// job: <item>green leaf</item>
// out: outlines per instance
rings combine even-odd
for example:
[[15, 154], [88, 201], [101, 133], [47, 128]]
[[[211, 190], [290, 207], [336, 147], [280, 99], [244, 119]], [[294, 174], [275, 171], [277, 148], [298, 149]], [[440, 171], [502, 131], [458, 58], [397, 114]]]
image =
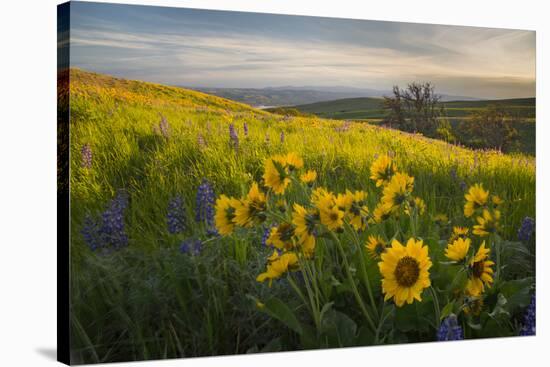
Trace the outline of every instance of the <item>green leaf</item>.
[[447, 304], [441, 311], [440, 320], [442, 320], [448, 316], [453, 312], [454, 306], [454, 301], [448, 303]]
[[265, 312], [272, 317], [284, 323], [288, 327], [300, 335], [302, 334], [303, 330], [301, 325], [294, 314], [294, 312], [283, 302], [279, 298], [273, 297], [266, 301], [263, 310]]
[[339, 347], [350, 346], [354, 345], [357, 330], [357, 326], [355, 322], [345, 314], [333, 309], [331, 309], [326, 312], [321, 324], [322, 332], [326, 336], [329, 343], [329, 347], [335, 346]]
[[531, 300], [531, 296], [530, 296], [534, 282], [534, 278], [528, 277], [530, 278], [526, 278], [503, 282], [500, 287], [500, 292], [506, 297], [507, 301], [506, 310], [512, 314], [518, 311], [527, 307]]

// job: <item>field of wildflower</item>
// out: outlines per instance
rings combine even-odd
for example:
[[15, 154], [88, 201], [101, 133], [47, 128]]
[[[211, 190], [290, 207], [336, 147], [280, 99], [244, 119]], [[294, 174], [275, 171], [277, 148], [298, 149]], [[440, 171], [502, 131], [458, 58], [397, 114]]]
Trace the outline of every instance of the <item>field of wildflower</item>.
[[524, 155], [507, 155], [492, 151], [475, 151], [414, 135], [357, 122], [280, 116], [195, 91], [109, 77], [74, 69], [70, 73], [71, 334], [73, 363], [85, 363], [218, 355], [527, 335], [535, 334], [535, 159]]

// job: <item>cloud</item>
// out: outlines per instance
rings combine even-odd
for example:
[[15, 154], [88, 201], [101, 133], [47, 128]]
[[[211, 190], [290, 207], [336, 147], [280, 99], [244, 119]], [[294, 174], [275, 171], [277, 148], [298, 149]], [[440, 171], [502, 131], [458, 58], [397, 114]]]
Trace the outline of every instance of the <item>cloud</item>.
[[[263, 15], [256, 15], [254, 26], [260, 28], [256, 32], [246, 24], [213, 22], [208, 16], [189, 18], [163, 14], [152, 14], [151, 18], [139, 18], [146, 26], [131, 22], [125, 23], [109, 22], [104, 15], [95, 22], [89, 17], [74, 26], [71, 31], [72, 65], [111, 74], [164, 83], [194, 86], [241, 87], [257, 87], [291, 85], [337, 85], [386, 89], [395, 84], [401, 84], [420, 79], [433, 81], [445, 93], [498, 98], [535, 95], [535, 65], [534, 32], [524, 31], [412, 24], [281, 16], [288, 29], [278, 29], [271, 15], [261, 28]], [[155, 21], [159, 24], [157, 28], [151, 27]], [[293, 18], [300, 18], [301, 22], [295, 22]]]

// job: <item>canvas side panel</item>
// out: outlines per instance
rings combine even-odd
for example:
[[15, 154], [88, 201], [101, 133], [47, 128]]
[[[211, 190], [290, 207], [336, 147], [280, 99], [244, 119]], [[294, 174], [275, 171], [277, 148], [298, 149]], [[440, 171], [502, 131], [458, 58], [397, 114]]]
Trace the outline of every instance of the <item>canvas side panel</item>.
[[70, 29], [70, 3], [65, 3], [57, 6], [57, 144], [57, 357], [60, 362], [70, 364], [70, 320], [69, 309], [70, 302], [69, 285], [70, 267], [69, 214], [69, 143], [69, 93], [70, 39], [69, 35]]

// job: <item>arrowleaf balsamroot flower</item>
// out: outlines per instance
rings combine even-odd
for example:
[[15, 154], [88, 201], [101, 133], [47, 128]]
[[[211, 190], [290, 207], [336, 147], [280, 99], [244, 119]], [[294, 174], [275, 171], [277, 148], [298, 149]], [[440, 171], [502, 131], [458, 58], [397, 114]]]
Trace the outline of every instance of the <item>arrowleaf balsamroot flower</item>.
[[495, 210], [491, 213], [488, 209], [484, 209], [482, 215], [482, 216], [476, 218], [478, 224], [473, 226], [473, 234], [483, 237], [489, 235], [490, 233], [494, 233], [498, 230], [499, 226], [499, 222], [501, 215], [500, 210]]
[[406, 201], [406, 200], [411, 194], [414, 187], [414, 177], [409, 176], [406, 174], [400, 173], [396, 173], [391, 179], [389, 183], [384, 187], [383, 194], [381, 201], [388, 205], [391, 205], [394, 210]]
[[296, 254], [292, 252], [287, 252], [280, 255], [275, 251], [268, 259], [268, 263], [267, 267], [266, 272], [259, 274], [256, 279], [259, 282], [263, 282], [269, 279], [269, 286], [271, 286], [273, 280], [279, 278], [283, 275], [290, 270], [294, 270], [297, 266], [298, 262], [298, 258]]
[[493, 281], [492, 275], [494, 270], [490, 267], [494, 265], [494, 262], [489, 260], [488, 259], [490, 253], [490, 249], [485, 247], [485, 241], [479, 248], [475, 256], [471, 261], [469, 266], [470, 276], [466, 284], [466, 290], [469, 295], [476, 297], [482, 294], [485, 288], [485, 286], [490, 287]]
[[378, 203], [373, 212], [373, 219], [375, 223], [380, 223], [389, 218], [390, 218], [392, 211], [392, 207], [391, 203], [387, 203], [382, 202]]
[[380, 259], [381, 256], [386, 250], [387, 243], [379, 236], [376, 236], [372, 235], [370, 236], [369, 236], [367, 241], [365, 245], [366, 248], [369, 252], [372, 258], [376, 259]]
[[300, 180], [304, 183], [308, 184], [312, 183], [316, 180], [317, 176], [317, 175], [316, 171], [312, 170], [308, 170], [308, 171], [304, 173], [300, 176]]
[[469, 228], [465, 227], [454, 226], [453, 229], [451, 236], [449, 240], [449, 243], [453, 243], [456, 239], [460, 238], [464, 238], [464, 240], [469, 232]]
[[241, 227], [251, 227], [256, 224], [262, 223], [266, 218], [265, 214], [266, 208], [266, 197], [264, 193], [260, 191], [258, 184], [254, 182], [245, 198], [239, 202], [235, 209], [235, 216], [232, 220]]
[[268, 237], [265, 243], [274, 247], [281, 250], [289, 250], [294, 246], [292, 240], [294, 233], [294, 229], [291, 224], [287, 223], [283, 223], [278, 226], [272, 228]]
[[382, 186], [388, 183], [393, 176], [397, 172], [397, 168], [390, 157], [386, 155], [381, 155], [374, 161], [370, 168], [371, 175], [370, 178], [376, 183], [376, 187]]
[[456, 262], [461, 261], [466, 257], [470, 248], [471, 242], [470, 238], [465, 238], [459, 237], [447, 246], [445, 253], [446, 257], [451, 260]]
[[381, 254], [381, 260], [378, 264], [382, 277], [382, 287], [385, 301], [393, 298], [395, 304], [399, 307], [403, 306], [405, 302], [411, 304], [415, 300], [422, 301], [421, 296], [423, 289], [431, 285], [429, 270], [432, 265], [428, 252], [428, 247], [423, 245], [423, 241], [410, 238], [405, 247], [397, 240], [392, 241], [391, 247]]
[[292, 222], [295, 227], [294, 231], [303, 252], [308, 256], [313, 254], [315, 247], [315, 238], [314, 233], [316, 224], [318, 223], [319, 217], [318, 213], [314, 210], [307, 210], [302, 206], [298, 204], [294, 204], [292, 216]]
[[266, 186], [273, 190], [274, 193], [282, 195], [290, 183], [290, 174], [303, 167], [303, 160], [295, 153], [289, 153], [286, 155], [277, 155], [270, 158], [265, 161], [263, 178]]
[[466, 202], [464, 208], [464, 215], [467, 217], [471, 217], [477, 209], [482, 207], [487, 204], [487, 202], [489, 195], [489, 191], [484, 190], [482, 184], [475, 184], [474, 186], [470, 187], [468, 191], [465, 195]]
[[317, 207], [319, 211], [320, 219], [321, 223], [326, 226], [329, 230], [334, 231], [338, 231], [342, 229], [344, 222], [344, 218], [345, 212], [339, 208], [336, 202], [334, 195], [330, 194], [321, 196], [317, 203]]
[[215, 221], [216, 227], [220, 235], [228, 235], [232, 233], [235, 225], [234, 221], [236, 208], [241, 204], [238, 200], [234, 198], [230, 198], [224, 195], [222, 195], [217, 199], [215, 208], [216, 210], [215, 217]]

